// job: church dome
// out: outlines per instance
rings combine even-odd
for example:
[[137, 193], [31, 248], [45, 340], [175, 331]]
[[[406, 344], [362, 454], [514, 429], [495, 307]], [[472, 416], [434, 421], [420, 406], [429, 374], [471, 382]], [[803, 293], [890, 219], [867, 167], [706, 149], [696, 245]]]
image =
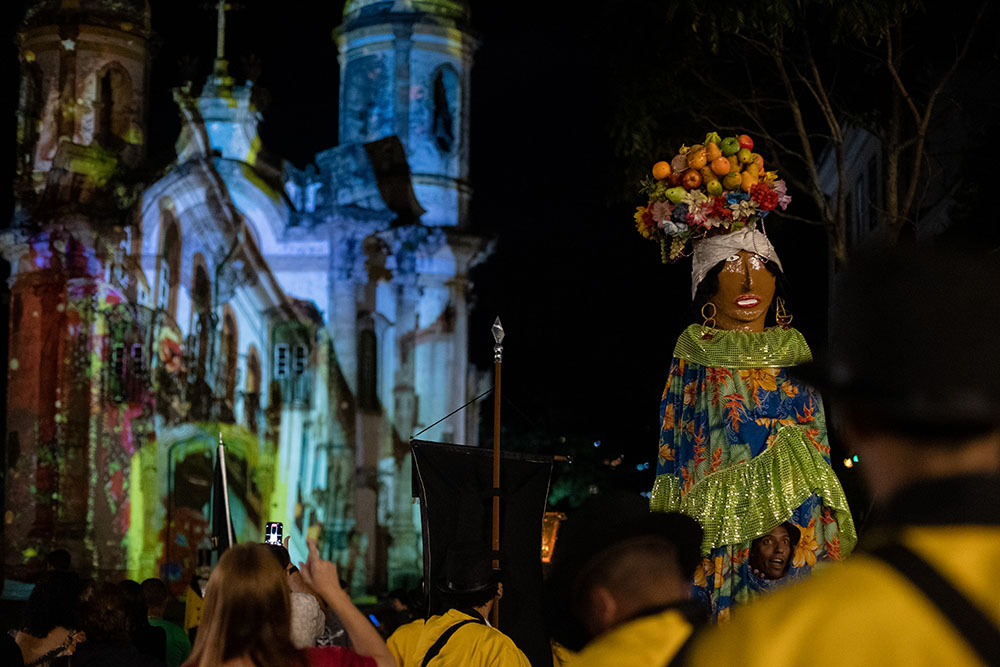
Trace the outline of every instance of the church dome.
[[78, 0], [71, 2], [64, 0], [39, 0], [29, 5], [21, 27], [28, 28], [71, 22], [105, 26], [129, 32], [136, 31], [148, 36], [150, 30], [150, 9], [148, 0]]
[[430, 17], [451, 22], [466, 23], [468, 19], [468, 8], [463, 0], [347, 0], [344, 10], [344, 17], [345, 23], [357, 20], [369, 20], [377, 18], [388, 18], [388, 14], [423, 14]]

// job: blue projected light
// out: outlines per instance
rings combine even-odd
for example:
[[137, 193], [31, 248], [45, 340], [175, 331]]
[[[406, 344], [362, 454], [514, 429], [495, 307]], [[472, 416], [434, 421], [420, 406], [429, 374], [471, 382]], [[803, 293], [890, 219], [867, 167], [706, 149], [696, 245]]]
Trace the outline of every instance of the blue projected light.
[[595, 448], [600, 447], [601, 443], [600, 440], [595, 440], [594, 442], [594, 446]]

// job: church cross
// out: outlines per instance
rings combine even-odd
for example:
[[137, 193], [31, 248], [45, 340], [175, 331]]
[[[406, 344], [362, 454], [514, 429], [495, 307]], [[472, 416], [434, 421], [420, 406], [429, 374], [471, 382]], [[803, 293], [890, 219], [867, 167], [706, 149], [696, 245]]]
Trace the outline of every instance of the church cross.
[[216, 4], [217, 14], [217, 43], [216, 60], [224, 60], [225, 28], [225, 12], [227, 8], [231, 8], [223, 0], [219, 0]]

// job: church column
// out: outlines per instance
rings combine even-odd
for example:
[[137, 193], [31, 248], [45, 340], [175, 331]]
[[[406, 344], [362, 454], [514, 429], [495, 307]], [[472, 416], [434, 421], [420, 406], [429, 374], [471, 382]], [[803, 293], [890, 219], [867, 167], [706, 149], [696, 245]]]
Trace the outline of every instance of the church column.
[[329, 329], [335, 357], [347, 392], [337, 394], [337, 412], [344, 420], [345, 442], [350, 451], [345, 453], [345, 464], [350, 460], [353, 489], [343, 489], [354, 496], [354, 530], [359, 536], [354, 539], [352, 549], [362, 551], [354, 554], [349, 548], [342, 565], [354, 593], [364, 592], [353, 588], [354, 582], [362, 578], [354, 572], [362, 568], [367, 575], [374, 570], [374, 550], [377, 528], [379, 437], [372, 435], [372, 420], [359, 405], [357, 394], [359, 383], [357, 362], [359, 301], [363, 295], [363, 287], [357, 283], [362, 275], [359, 241], [342, 220], [332, 226], [331, 236], [330, 301]]
[[390, 530], [392, 542], [388, 555], [388, 562], [390, 578], [389, 585], [393, 588], [405, 582], [412, 583], [421, 573], [417, 534], [414, 526], [411, 477], [412, 456], [408, 446], [408, 439], [413, 434], [417, 415], [417, 397], [415, 389], [415, 337], [418, 326], [417, 306], [419, 299], [419, 288], [413, 267], [401, 268], [397, 275], [396, 294], [396, 340], [398, 360], [393, 393], [396, 434], [395, 442], [396, 472]]
[[[469, 323], [467, 298], [470, 282], [464, 273], [460, 273], [448, 282], [455, 315], [452, 345], [453, 354], [451, 366], [449, 405], [462, 405], [467, 399], [469, 381], [468, 374], [469, 347], [468, 330]], [[467, 440], [465, 414], [453, 420], [454, 442], [458, 444], [475, 444]]]

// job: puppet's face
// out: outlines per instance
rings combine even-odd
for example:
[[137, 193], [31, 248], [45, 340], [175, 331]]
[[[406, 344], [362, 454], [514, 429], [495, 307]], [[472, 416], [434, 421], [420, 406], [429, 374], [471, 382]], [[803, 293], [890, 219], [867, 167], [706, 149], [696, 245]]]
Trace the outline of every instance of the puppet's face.
[[717, 309], [716, 316], [716, 328], [727, 330], [762, 331], [764, 326], [764, 320], [775, 293], [775, 276], [766, 268], [766, 260], [757, 254], [742, 250], [726, 259], [718, 278], [719, 289], [711, 298]]

